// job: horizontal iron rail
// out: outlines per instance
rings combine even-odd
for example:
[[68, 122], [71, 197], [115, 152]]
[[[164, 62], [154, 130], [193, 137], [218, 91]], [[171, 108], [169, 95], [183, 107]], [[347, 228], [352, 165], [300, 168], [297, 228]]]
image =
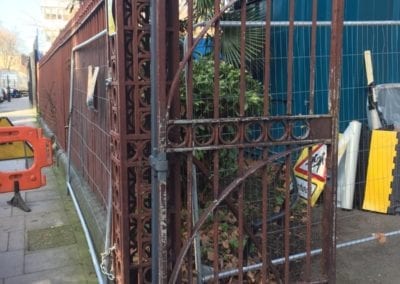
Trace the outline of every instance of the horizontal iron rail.
[[[400, 21], [345, 21], [343, 26], [369, 26], [396, 25], [400, 25]], [[240, 21], [220, 21], [219, 24], [222, 27], [240, 27], [241, 23]], [[246, 21], [246, 27], [264, 27], [267, 23], [264, 21]], [[277, 27], [284, 27], [289, 26], [290, 21], [272, 21], [270, 26]], [[294, 21], [294, 26], [300, 26], [305, 27], [314, 25], [312, 21]], [[317, 21], [316, 24], [318, 26], [322, 26], [326, 27], [331, 26], [332, 22], [330, 21]], [[204, 26], [209, 22], [205, 21], [203, 22], [199, 22], [193, 26], [196, 27]]]
[[[375, 236], [367, 237], [359, 239], [353, 240], [339, 244], [335, 247], [338, 249], [360, 244], [372, 241], [377, 239], [376, 235]], [[218, 273], [218, 279], [221, 279], [237, 275], [240, 271], [237, 269], [228, 270]], [[247, 272], [262, 269], [262, 263], [256, 263], [248, 266], [243, 267], [243, 272]], [[295, 254], [289, 256], [289, 261], [293, 261], [301, 259], [307, 256], [306, 252]], [[270, 262], [275, 265], [283, 264], [285, 261], [285, 257], [275, 259]], [[400, 230], [390, 232], [382, 234], [386, 237], [390, 237], [393, 236], [400, 235]], [[214, 274], [202, 277], [202, 282], [206, 282], [214, 279]], [[311, 256], [319, 255], [323, 250], [320, 248], [311, 251]]]
[[297, 121], [306, 120], [319, 119], [324, 118], [329, 119], [333, 116], [329, 115], [298, 115], [294, 116], [267, 116], [245, 117], [235, 117], [223, 118], [211, 119], [213, 118], [207, 119], [189, 119], [169, 120], [167, 125], [185, 125], [208, 124], [215, 124], [234, 123], [238, 123], [242, 122], [245, 123], [271, 121], [271, 122], [286, 121]]
[[267, 142], [247, 143], [233, 144], [235, 143], [230, 144], [226, 144], [206, 146], [186, 147], [180, 147], [172, 148], [170, 145], [166, 150], [167, 153], [178, 153], [196, 151], [205, 151], [225, 149], [238, 149], [260, 147], [283, 146], [307, 146], [315, 144], [332, 144], [332, 139], [316, 139], [314, 140], [297, 140], [289, 141]]

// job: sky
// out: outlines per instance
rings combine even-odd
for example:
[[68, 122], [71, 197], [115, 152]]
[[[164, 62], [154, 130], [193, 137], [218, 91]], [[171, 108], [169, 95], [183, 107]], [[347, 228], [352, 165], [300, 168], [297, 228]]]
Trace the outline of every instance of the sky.
[[36, 32], [40, 27], [40, 0], [0, 0], [0, 25], [6, 28], [13, 33], [17, 35], [19, 46], [19, 51], [26, 53], [30, 53], [33, 47], [34, 39], [35, 41]]

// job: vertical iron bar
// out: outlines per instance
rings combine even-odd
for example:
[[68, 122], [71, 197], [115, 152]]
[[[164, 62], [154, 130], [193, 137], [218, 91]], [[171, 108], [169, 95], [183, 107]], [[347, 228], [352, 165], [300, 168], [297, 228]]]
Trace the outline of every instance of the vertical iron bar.
[[[284, 267], [284, 279], [285, 283], [289, 283], [290, 279], [290, 265], [289, 261], [290, 247], [290, 185], [291, 173], [290, 175], [291, 167], [291, 154], [286, 158], [285, 167], [286, 174], [285, 177], [285, 206], [284, 210], [285, 214], [284, 223], [284, 247], [285, 253], [284, 253], [286, 261]], [[287, 115], [292, 115], [293, 77], [293, 59], [294, 53], [293, 49], [294, 45], [294, 36], [295, 4], [295, 0], [290, 0], [289, 5], [289, 28], [288, 32], [287, 71], [287, 109], [286, 111]]]
[[[159, 218], [158, 217], [158, 209], [159, 205], [158, 198], [157, 175], [156, 171], [152, 167], [151, 182], [151, 197], [152, 219], [151, 225], [152, 227], [151, 251], [152, 261], [152, 283], [158, 283], [158, 274], [159, 270], [158, 263], [159, 251], [157, 246], [159, 242], [158, 229]], [[157, 124], [158, 102], [156, 76], [156, 68], [157, 48], [156, 41], [152, 39], [151, 44], [151, 83], [151, 153], [157, 154], [158, 143], [157, 142], [158, 137]], [[151, 0], [151, 34], [154, 39], [157, 33], [156, 18], [156, 4], [157, 0]]]
[[[239, 108], [239, 117], [245, 117], [246, 89], [246, 15], [246, 7], [247, 9], [246, 1], [241, 1], [241, 18], [240, 41], [240, 85]], [[238, 257], [239, 279], [238, 278], [239, 283], [243, 283], [243, 251], [244, 235], [243, 231], [244, 221], [244, 193], [245, 183], [242, 183], [239, 187], [238, 204], [239, 202], [239, 218], [238, 222], [239, 232], [239, 243], [238, 247], [239, 253]], [[238, 172], [240, 176], [244, 170], [244, 150], [239, 148], [239, 167]], [[240, 136], [240, 143], [244, 142], [243, 124], [238, 125], [238, 129]]]
[[[262, 254], [262, 282], [266, 284], [269, 280], [269, 275], [268, 271], [269, 259], [267, 247], [268, 244], [267, 237], [268, 201], [269, 201], [268, 194], [269, 190], [268, 185], [268, 168], [264, 168], [262, 176], [262, 240], [261, 238], [262, 248], [261, 252]], [[270, 41], [271, 33], [271, 11], [272, 7], [271, 0], [266, 0], [266, 13], [265, 20], [266, 24], [265, 29], [265, 45], [264, 56], [265, 60], [264, 65], [264, 98], [263, 105], [264, 103], [263, 114], [265, 116], [269, 116], [269, 99], [270, 91], [269, 93], [270, 75], [270, 66], [271, 54], [270, 50], [271, 40]], [[263, 159], [268, 159], [268, 149], [263, 149]], [[267, 132], [267, 129], [263, 130]]]
[[[124, 4], [122, 0], [118, 1], [115, 1], [116, 21], [116, 30], [117, 30], [115, 42], [117, 49], [116, 68], [118, 69], [116, 73], [116, 80], [118, 87], [116, 96], [119, 98], [117, 105], [118, 109], [118, 116], [117, 127], [114, 139], [118, 141], [115, 151], [115, 156], [120, 157], [115, 159], [115, 175], [114, 180], [117, 181], [117, 190], [119, 194], [117, 203], [119, 207], [116, 215], [118, 224], [119, 230], [120, 246], [117, 250], [120, 261], [120, 272], [117, 265], [117, 273], [120, 273], [119, 278], [124, 282], [130, 281], [129, 266], [130, 261], [129, 256], [129, 219], [125, 218], [129, 214], [128, 205], [127, 178], [126, 151], [127, 147], [126, 130], [126, 111], [125, 88], [125, 58], [126, 56], [124, 46], [125, 39], [124, 24], [122, 15], [124, 15]], [[113, 115], [116, 114], [114, 108]]]
[[[312, 195], [312, 185], [311, 181], [312, 171], [312, 164], [311, 160], [312, 156], [312, 147], [308, 147], [308, 166], [307, 173], [308, 171], [307, 182], [307, 207], [306, 242], [306, 261], [305, 276], [305, 280], [309, 282], [311, 281], [311, 245], [312, 237], [311, 239], [312, 229], [312, 209], [311, 205]], [[311, 35], [311, 39], [310, 62], [309, 87], [310, 91], [309, 100], [309, 114], [314, 114], [315, 92], [315, 80], [316, 58], [316, 43], [317, 21], [317, 16], [318, 0], [313, 0], [312, 5], [312, 18]]]
[[293, 57], [294, 35], [294, 31], [295, 9], [295, 0], [290, 0], [289, 7], [289, 27], [288, 36], [287, 67], [287, 114], [290, 115], [292, 114], [292, 97], [293, 89], [292, 91], [293, 85]]
[[151, 46], [151, 115], [152, 122], [151, 133], [151, 141], [152, 190], [152, 283], [166, 283], [167, 279], [167, 255], [168, 251], [167, 244], [167, 200], [166, 196], [167, 174], [168, 169], [165, 150], [166, 136], [166, 120], [165, 116], [166, 98], [166, 60], [165, 51], [165, 2], [163, 1], [152, 0], [151, 5], [151, 33], [152, 37]]
[[[193, 200], [192, 204], [193, 206], [192, 211], [193, 209], [192, 220], [193, 224], [195, 224], [199, 219], [199, 205], [198, 196], [197, 175], [196, 167], [197, 166], [193, 165], [191, 174], [193, 182], [192, 183], [192, 192]], [[197, 271], [197, 283], [199, 284], [203, 283], [202, 282], [203, 275], [202, 270], [201, 249], [199, 233], [196, 233], [196, 236], [194, 240], [194, 246], [195, 264], [195, 268]]]
[[264, 116], [269, 116], [269, 108], [270, 104], [269, 99], [270, 94], [269, 90], [270, 78], [270, 68], [271, 54], [270, 50], [271, 42], [270, 36], [271, 38], [271, 18], [272, 12], [271, 14], [272, 5], [271, 0], [266, 0], [266, 5], [265, 32], [264, 59], [265, 57], [264, 68], [264, 92], [263, 97], [264, 101], [264, 107], [263, 112]]
[[[220, 115], [219, 108], [220, 79], [219, 81], [220, 74], [220, 55], [221, 43], [220, 22], [218, 19], [215, 23], [214, 50], [214, 79], [213, 102], [213, 118], [218, 119]], [[219, 151], [213, 151], [213, 195], [214, 199], [217, 199], [219, 194]], [[215, 256], [218, 256], [219, 238], [218, 230], [219, 226], [219, 219], [217, 214], [213, 212], [213, 233], [213, 251]], [[214, 279], [214, 283], [217, 283], [217, 276], [219, 272], [219, 261], [218, 257], [214, 257], [213, 264]], [[215, 14], [220, 14], [220, 0], [216, 0], [214, 3], [214, 10]], [[218, 135], [220, 129], [217, 127], [212, 135]], [[218, 146], [217, 140], [213, 143]]]
[[[191, 173], [193, 166], [193, 153], [189, 152], [187, 155], [187, 202], [186, 200], [188, 214], [187, 215], [187, 225], [188, 223], [187, 231], [188, 235], [192, 234], [193, 223], [191, 218], [192, 214], [193, 204], [193, 200], [192, 191], [189, 189], [193, 187], [193, 177]], [[187, 119], [193, 119], [193, 64], [192, 57], [190, 57], [187, 62], [187, 96], [186, 111]], [[188, 6], [188, 19], [187, 23], [188, 43], [188, 47], [191, 48], [193, 44], [193, 25], [194, 15], [193, 4], [194, 6], [193, 0], [188, 0], [187, 4]], [[187, 261], [188, 279], [193, 279], [193, 271], [192, 267], [193, 261], [193, 250], [191, 246], [186, 257]], [[190, 146], [192, 145], [193, 137], [193, 127], [186, 128], [187, 134], [187, 138]]]
[[329, 282], [335, 283], [336, 277], [336, 267], [335, 263], [336, 255], [336, 199], [337, 177], [337, 151], [339, 111], [340, 87], [341, 65], [342, 32], [343, 24], [344, 0], [332, 0], [332, 22], [330, 60], [329, 79], [329, 111], [332, 116], [332, 144], [328, 146], [329, 168], [331, 171], [331, 181], [327, 185], [325, 190], [324, 199], [323, 230], [323, 269], [327, 276]]
[[[188, 153], [187, 160], [187, 212], [188, 210], [187, 217], [187, 229], [188, 235], [192, 235], [193, 221], [193, 193], [191, 189], [192, 187], [193, 189], [193, 173], [192, 175], [193, 167], [193, 157], [192, 153]], [[188, 251], [186, 258], [187, 259], [187, 263], [188, 279], [193, 279], [193, 267], [192, 269], [193, 261], [193, 247], [191, 246]]]
[[309, 282], [311, 281], [310, 276], [311, 278], [311, 231], [312, 217], [311, 213], [312, 187], [312, 178], [311, 180], [312, 174], [312, 147], [308, 147], [307, 149], [308, 153], [307, 164], [308, 165], [307, 170], [308, 175], [307, 176], [307, 210], [306, 214], [307, 218], [306, 231], [306, 258], [305, 279], [308, 283]]
[[[180, 157], [174, 154], [168, 162], [170, 170], [168, 180], [168, 198], [170, 211], [168, 216], [171, 218], [169, 223], [170, 231], [169, 235], [170, 251], [170, 263], [175, 263], [176, 257], [182, 244], [181, 237], [181, 229], [182, 195], [181, 172]], [[168, 82], [168, 88], [169, 88], [174, 75], [179, 67], [179, 60], [180, 56], [179, 47], [179, 0], [172, 0], [168, 2], [166, 16], [167, 14], [167, 25], [168, 29], [167, 38], [168, 42], [167, 46]], [[174, 98], [172, 101], [170, 113], [172, 118], [181, 118], [181, 107], [180, 96], [174, 93]], [[170, 133], [174, 136], [173, 139], [179, 140], [179, 133]], [[181, 280], [178, 277], [178, 282]]]
[[315, 80], [316, 58], [316, 42], [317, 38], [316, 34], [317, 30], [317, 18], [318, 0], [313, 0], [312, 7], [312, 17], [311, 38], [310, 63], [310, 77], [309, 86], [310, 90], [309, 105], [309, 114], [313, 114], [314, 112], [314, 108], [315, 86]]
[[284, 281], [286, 284], [290, 283], [290, 264], [289, 260], [290, 250], [290, 185], [291, 173], [290, 175], [291, 167], [291, 156], [290, 154], [286, 156], [285, 167], [285, 192], [284, 213], [285, 211], [284, 220], [284, 253], [285, 257], [284, 272]]

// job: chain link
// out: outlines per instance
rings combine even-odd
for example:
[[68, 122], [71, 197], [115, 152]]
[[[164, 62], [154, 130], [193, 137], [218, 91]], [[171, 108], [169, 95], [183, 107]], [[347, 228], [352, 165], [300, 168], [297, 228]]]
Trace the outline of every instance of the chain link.
[[[116, 245], [114, 244], [113, 246], [107, 249], [102, 253], [101, 254], [101, 262], [100, 267], [103, 274], [106, 275], [107, 278], [112, 281], [115, 280], [113, 260], [114, 260], [112, 253], [116, 249]], [[111, 263], [111, 267], [109, 271], [107, 266]]]

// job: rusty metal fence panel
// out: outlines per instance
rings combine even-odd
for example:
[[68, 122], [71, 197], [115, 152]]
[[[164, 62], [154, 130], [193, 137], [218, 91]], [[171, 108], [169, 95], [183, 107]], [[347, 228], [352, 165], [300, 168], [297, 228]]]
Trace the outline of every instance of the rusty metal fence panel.
[[116, 34], [109, 36], [109, 51], [112, 80], [110, 92], [111, 114], [111, 153], [113, 200], [113, 241], [116, 245], [115, 262], [116, 282], [121, 283], [151, 283], [151, 193], [151, 171], [148, 159], [151, 151], [150, 132], [150, 1], [117, 0], [112, 2], [112, 8], [115, 18]]
[[[199, 6], [188, 0], [182, 7], [184, 38], [183, 56], [178, 69], [169, 68], [175, 58], [168, 48], [172, 43], [168, 33], [176, 16], [174, 2], [167, 5], [162, 1], [153, 1], [152, 58], [153, 68], [152, 103], [153, 127], [151, 164], [153, 171], [153, 235], [153, 281], [159, 283], [223, 281], [240, 283], [314, 281], [326, 282], [335, 280], [335, 244], [336, 200], [335, 196], [337, 157], [338, 105], [339, 100], [343, 1], [332, 1], [332, 20], [329, 24], [329, 44], [321, 55], [326, 61], [326, 68], [315, 70], [320, 56], [317, 44], [327, 38], [317, 37], [317, 1], [312, 1], [309, 23], [306, 29], [296, 21], [295, 6], [299, 2], [288, 0], [288, 20], [280, 33], [282, 47], [288, 51], [284, 58], [275, 58], [271, 40], [276, 32], [271, 21], [272, 1], [267, 1], [263, 22], [257, 30], [265, 35], [261, 49], [253, 50], [246, 38], [250, 38], [255, 27], [247, 26], [251, 8], [246, 1], [217, 1], [201, 16], [209, 20], [197, 25]], [[312, 185], [310, 174], [305, 181], [306, 202], [298, 201], [298, 190], [291, 170], [303, 149], [319, 143], [328, 144], [326, 160], [329, 178], [322, 197], [317, 206], [311, 204]], [[223, 48], [228, 30], [223, 19], [235, 20], [235, 28], [237, 57], [230, 64]], [[212, 53], [208, 59], [194, 57], [195, 47], [206, 33], [212, 36]], [[283, 92], [272, 95], [271, 90], [276, 88], [271, 67], [272, 60], [283, 72]], [[262, 54], [260, 66], [251, 71], [247, 52], [258, 52]], [[280, 112], [275, 109], [270, 98], [276, 94], [284, 103]], [[310, 76], [301, 76], [293, 66], [304, 58], [304, 70]], [[177, 167], [171, 163], [177, 160], [180, 167], [181, 178], [171, 179]], [[297, 54], [299, 44], [308, 45], [306, 54]], [[299, 114], [297, 103], [307, 103], [306, 111]], [[322, 98], [327, 102], [325, 107], [318, 109], [315, 103]], [[294, 92], [296, 83], [306, 86], [302, 93]], [[226, 87], [227, 71], [231, 70], [232, 84]], [[299, 31], [309, 35], [310, 42], [304, 42], [305, 37], [298, 37]], [[316, 88], [320, 80], [327, 82], [320, 90]], [[308, 170], [314, 162], [308, 154]], [[171, 220], [171, 211], [179, 218]], [[170, 222], [179, 222], [172, 227]], [[211, 73], [206, 82], [207, 72]]]
[[[38, 95], [38, 107], [42, 117], [54, 134], [59, 145], [66, 151], [69, 146], [71, 150], [71, 163], [101, 200], [105, 204], [111, 169], [110, 163], [109, 100], [105, 91], [105, 82], [108, 67], [106, 38], [103, 37], [75, 53], [73, 74], [76, 79], [73, 86], [72, 112], [70, 114], [70, 98], [71, 52], [74, 47], [105, 29], [105, 16], [104, 1], [85, 1], [81, 8], [56, 39], [51, 48], [41, 60], [38, 69], [39, 78]], [[86, 104], [86, 99], [88, 72], [88, 65], [100, 67], [95, 97], [97, 105], [91, 110]], [[74, 118], [71, 130], [71, 144], [67, 145], [69, 119], [72, 115]]]

